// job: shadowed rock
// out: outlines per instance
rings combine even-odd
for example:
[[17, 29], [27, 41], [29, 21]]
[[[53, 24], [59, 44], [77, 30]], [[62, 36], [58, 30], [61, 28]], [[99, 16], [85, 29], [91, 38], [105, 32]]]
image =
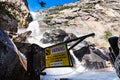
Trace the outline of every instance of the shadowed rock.
[[76, 50], [73, 52], [76, 57], [77, 57], [79, 61], [82, 61], [83, 56], [86, 54], [90, 54], [90, 51], [89, 46], [83, 46], [85, 47], [80, 48], [82, 49]]
[[77, 37], [73, 34], [71, 33], [66, 33], [64, 30], [60, 29], [55, 29], [57, 30], [53, 30], [49, 32], [45, 32], [43, 35], [43, 39], [42, 37], [41, 41], [43, 44], [52, 43], [57, 43], [69, 40]]
[[13, 37], [13, 41], [16, 42], [26, 42], [26, 40], [30, 35], [32, 32], [31, 31], [27, 31], [25, 32], [20, 34], [19, 33], [17, 37]]
[[9, 78], [13, 78], [14, 75], [13, 72], [14, 69], [16, 64], [17, 64], [18, 60], [17, 54], [15, 53], [17, 53], [15, 48], [13, 44], [10, 40], [6, 33], [2, 30], [0, 28], [0, 45], [1, 43], [0, 50], [0, 79], [3, 80], [9, 80]]
[[27, 77], [25, 69], [23, 68], [19, 60], [19, 58], [17, 54], [19, 54], [19, 52], [12, 41], [10, 39], [5, 32], [1, 29], [0, 30], [0, 80], [22, 80], [26, 78]]

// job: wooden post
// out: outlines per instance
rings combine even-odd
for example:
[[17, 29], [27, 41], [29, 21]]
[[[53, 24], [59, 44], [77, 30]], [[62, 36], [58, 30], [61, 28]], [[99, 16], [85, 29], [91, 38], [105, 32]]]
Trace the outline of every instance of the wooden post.
[[[39, 60], [40, 58], [39, 59], [38, 58], [36, 58], [36, 55], [38, 55], [38, 53], [39, 51], [38, 51], [39, 49], [38, 49], [39, 46], [36, 45], [34, 44], [33, 44], [28, 48], [28, 53], [27, 53], [27, 72], [28, 72], [28, 76], [30, 77], [29, 80], [40, 80], [40, 73], [41, 73], [40, 66], [41, 63], [40, 63], [40, 60]], [[40, 56], [38, 56], [39, 58]], [[35, 58], [36, 58], [36, 59]], [[39, 62], [39, 63], [38, 62]]]
[[34, 75], [33, 62], [33, 57], [34, 53], [33, 55], [31, 46], [29, 46], [27, 56], [27, 71], [29, 78], [29, 80], [34, 80]]

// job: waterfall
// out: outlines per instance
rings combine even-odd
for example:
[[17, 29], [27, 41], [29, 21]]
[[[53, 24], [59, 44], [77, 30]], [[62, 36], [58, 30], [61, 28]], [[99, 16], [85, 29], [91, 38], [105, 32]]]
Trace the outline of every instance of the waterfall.
[[33, 21], [29, 24], [29, 25], [27, 29], [27, 31], [32, 31], [31, 36], [35, 37], [33, 36], [39, 36], [40, 35], [40, 31], [39, 24], [37, 20]]
[[[79, 61], [74, 55], [72, 51], [70, 51], [70, 53], [73, 57], [75, 60], [75, 65], [77, 66], [73, 67], [68, 67], [54, 68], [48, 68], [44, 70], [47, 74], [48, 75], [55, 75], [53, 76], [60, 75], [65, 75], [76, 74], [74, 73], [79, 72], [80, 73], [85, 71], [85, 69], [82, 65], [82, 62], [79, 62]], [[32, 22], [31, 22], [26, 30], [29, 31], [29, 30], [32, 31], [31, 37], [29, 38], [28, 39], [29, 44], [30, 43], [34, 43], [40, 45], [42, 47], [46, 47], [54, 44], [42, 44], [40, 41], [40, 40], [43, 36], [41, 35], [44, 33], [41, 29], [41, 25], [40, 27], [41, 24], [37, 22], [39, 21], [35, 20]], [[48, 30], [47, 28], [46, 30]]]
[[[87, 71], [87, 70], [83, 65], [83, 63], [78, 60], [73, 53], [72, 49], [71, 51], [70, 49], [70, 53], [73, 57], [75, 61], [75, 67], [67, 67], [51, 68], [47, 68], [43, 71], [47, 73], [47, 75], [43, 76], [41, 76], [41, 79], [44, 80], [61, 80], [63, 79], [59, 79], [62, 78], [64, 79], [63, 80], [67, 80], [69, 79], [65, 79], [63, 78], [69, 78], [71, 80], [99, 80], [106, 79], [106, 76], [108, 79], [109, 80], [120, 80], [118, 79], [117, 79], [115, 74], [113, 71], [112, 73], [110, 72], [106, 73], [108, 72], [100, 73], [102, 72], [95, 72]], [[34, 17], [34, 21], [31, 22], [26, 30], [23, 31], [30, 31], [28, 30], [32, 31], [31, 37], [30, 37], [26, 40], [30, 43], [34, 43], [41, 46], [41, 47], [45, 48], [45, 47], [53, 45], [54, 44], [42, 44], [40, 41], [40, 40], [43, 36], [41, 35], [46, 31], [50, 29], [46, 28], [44, 30], [40, 27], [43, 27], [41, 26], [42, 24], [42, 20], [41, 22], [36, 19], [35, 18], [35, 14]], [[83, 45], [79, 45], [77, 46], [76, 46], [75, 50], [76, 48], [76, 50], [82, 46], [85, 46]], [[20, 32], [24, 30], [22, 30], [20, 31], [19, 29]], [[75, 34], [79, 35], [78, 33]], [[22, 56], [26, 57], [23, 55], [22, 55]], [[101, 75], [102, 73], [102, 77]], [[106, 75], [107, 73], [107, 76]]]

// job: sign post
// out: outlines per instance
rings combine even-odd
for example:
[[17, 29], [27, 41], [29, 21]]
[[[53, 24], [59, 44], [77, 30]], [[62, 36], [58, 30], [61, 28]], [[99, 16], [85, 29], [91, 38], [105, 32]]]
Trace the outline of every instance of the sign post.
[[45, 56], [46, 68], [57, 67], [68, 67], [72, 66], [71, 59], [70, 61], [70, 56], [69, 52], [67, 48], [67, 44], [65, 43], [61, 43], [63, 44], [59, 44], [55, 45], [45, 48]]
[[41, 47], [35, 44], [32, 44], [29, 48], [27, 55], [27, 70], [29, 78], [29, 80], [40, 80], [40, 74], [42, 73], [42, 69], [46, 68], [45, 67], [45, 63], [44, 65], [45, 62], [44, 59], [45, 61], [44, 54], [44, 49]]

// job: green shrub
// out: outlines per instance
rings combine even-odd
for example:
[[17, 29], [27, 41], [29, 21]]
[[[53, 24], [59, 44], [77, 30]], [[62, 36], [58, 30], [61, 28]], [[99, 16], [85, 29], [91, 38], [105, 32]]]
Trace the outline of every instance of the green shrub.
[[65, 6], [59, 9], [60, 11], [63, 10], [68, 9], [72, 9], [77, 7], [77, 5], [75, 6]]
[[68, 25], [68, 21], [65, 21], [64, 24], [64, 26], [67, 26]]
[[109, 31], [105, 31], [103, 37], [102, 38], [107, 41], [109, 37], [113, 36], [111, 35], [113, 34]]
[[46, 24], [50, 22], [53, 17], [54, 16], [51, 16], [47, 15], [43, 20], [43, 22], [47, 23]]

